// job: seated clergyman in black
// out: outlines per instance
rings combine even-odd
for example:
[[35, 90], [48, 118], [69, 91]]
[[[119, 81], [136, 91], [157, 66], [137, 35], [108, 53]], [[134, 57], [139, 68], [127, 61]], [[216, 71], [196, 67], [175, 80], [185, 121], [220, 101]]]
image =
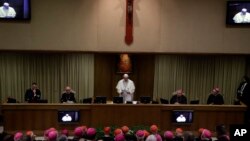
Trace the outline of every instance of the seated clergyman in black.
[[41, 91], [38, 89], [37, 84], [38, 83], [33, 82], [31, 88], [27, 89], [25, 95], [25, 101], [35, 101], [40, 100], [41, 96]]
[[182, 89], [179, 89], [179, 91], [178, 89], [172, 97], [170, 101], [170, 104], [187, 104], [187, 98], [185, 97]]
[[224, 104], [224, 100], [222, 94], [221, 96], [219, 88], [214, 88], [208, 98], [207, 103], [208, 104], [220, 105]]
[[60, 100], [61, 103], [65, 102], [74, 103], [76, 102], [76, 100], [74, 96], [75, 92], [68, 86], [66, 86], [65, 89], [65, 91], [64, 91]]

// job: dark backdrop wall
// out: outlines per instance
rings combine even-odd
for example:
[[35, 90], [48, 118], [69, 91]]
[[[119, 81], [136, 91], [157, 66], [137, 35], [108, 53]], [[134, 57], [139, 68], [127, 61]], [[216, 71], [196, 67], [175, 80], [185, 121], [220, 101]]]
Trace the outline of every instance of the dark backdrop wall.
[[[113, 96], [118, 96], [116, 89], [117, 82], [122, 78], [122, 74], [120, 74], [116, 72], [117, 62], [117, 56], [120, 54], [95, 54], [95, 59], [94, 63], [95, 67], [94, 78], [94, 96], [107, 96], [109, 100], [111, 100]], [[152, 55], [146, 54], [132, 54], [133, 67], [133, 71], [130, 75], [130, 79], [134, 81], [136, 88], [135, 93], [134, 100], [138, 100], [140, 96], [153, 96], [154, 76], [154, 60], [155, 56], [151, 54]]]
[[248, 54], [246, 62], [246, 75], [250, 77], [250, 56]]

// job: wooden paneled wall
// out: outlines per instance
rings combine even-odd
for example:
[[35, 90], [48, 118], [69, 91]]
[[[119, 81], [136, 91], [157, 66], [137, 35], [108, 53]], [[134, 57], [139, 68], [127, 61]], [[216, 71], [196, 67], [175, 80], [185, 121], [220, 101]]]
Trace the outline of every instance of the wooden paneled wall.
[[[94, 96], [107, 96], [109, 100], [111, 100], [113, 96], [117, 96], [118, 95], [115, 88], [116, 88], [117, 82], [122, 78], [122, 74], [117, 73], [116, 71], [117, 63], [116, 59], [119, 54], [95, 54], [95, 58], [94, 87]], [[134, 99], [134, 100], [138, 100], [140, 96], [152, 96], [153, 94], [154, 78], [154, 60], [155, 56], [154, 55], [144, 54], [131, 54], [132, 56], [131, 55], [133, 62], [133, 71], [130, 75], [130, 79], [134, 81], [136, 88]]]
[[[152, 104], [136, 104], [138, 105], [130, 104], [33, 104], [21, 103], [19, 104], [2, 104], [2, 113], [4, 116], [4, 127], [7, 132], [11, 132], [30, 130], [37, 131], [38, 135], [42, 135], [43, 131], [51, 127], [54, 127], [59, 130], [65, 128], [71, 131], [76, 127], [80, 125], [86, 125], [89, 127], [101, 128], [104, 126], [121, 126], [126, 125], [130, 127], [141, 125], [149, 126], [156, 123], [162, 131], [167, 130], [175, 130], [175, 128], [180, 127], [186, 130], [195, 131], [202, 127], [214, 131], [216, 125], [225, 124], [228, 128], [230, 124], [244, 124], [244, 114], [246, 110], [246, 105], [190, 105]], [[80, 110], [80, 122], [76, 124], [64, 124], [58, 123], [57, 111], [62, 109], [75, 110]], [[172, 122], [172, 110], [194, 110], [193, 124], [176, 124]]]

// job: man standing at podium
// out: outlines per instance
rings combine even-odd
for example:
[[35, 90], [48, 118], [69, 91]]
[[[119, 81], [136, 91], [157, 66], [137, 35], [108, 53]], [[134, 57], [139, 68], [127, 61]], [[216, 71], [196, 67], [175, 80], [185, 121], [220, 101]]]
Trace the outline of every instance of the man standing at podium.
[[37, 83], [33, 82], [31, 88], [26, 90], [25, 97], [25, 101], [33, 101], [40, 100], [41, 96], [41, 93], [37, 86]]
[[124, 102], [129, 101], [133, 101], [133, 97], [135, 89], [135, 86], [133, 81], [129, 79], [129, 78], [128, 74], [124, 74], [123, 76], [123, 80], [122, 78], [118, 83], [116, 87], [117, 91], [118, 92], [120, 97], [123, 97], [123, 100]]

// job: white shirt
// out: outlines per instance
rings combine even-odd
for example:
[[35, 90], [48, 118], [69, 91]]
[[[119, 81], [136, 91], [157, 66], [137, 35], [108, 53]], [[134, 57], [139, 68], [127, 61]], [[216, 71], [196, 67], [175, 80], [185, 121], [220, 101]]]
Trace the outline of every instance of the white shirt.
[[0, 8], [0, 18], [15, 18], [16, 14], [15, 10], [13, 9], [15, 8], [10, 7], [7, 9], [2, 6]]
[[133, 81], [129, 79], [126, 81], [123, 79], [121, 79], [118, 83], [116, 87], [117, 91], [118, 94], [119, 92], [120, 96], [122, 96], [124, 101], [132, 101], [133, 99], [133, 95], [135, 90], [135, 86]]
[[242, 12], [240, 12], [236, 14], [233, 18], [234, 22], [237, 23], [250, 23], [250, 13], [246, 12], [246, 14], [242, 14]]

